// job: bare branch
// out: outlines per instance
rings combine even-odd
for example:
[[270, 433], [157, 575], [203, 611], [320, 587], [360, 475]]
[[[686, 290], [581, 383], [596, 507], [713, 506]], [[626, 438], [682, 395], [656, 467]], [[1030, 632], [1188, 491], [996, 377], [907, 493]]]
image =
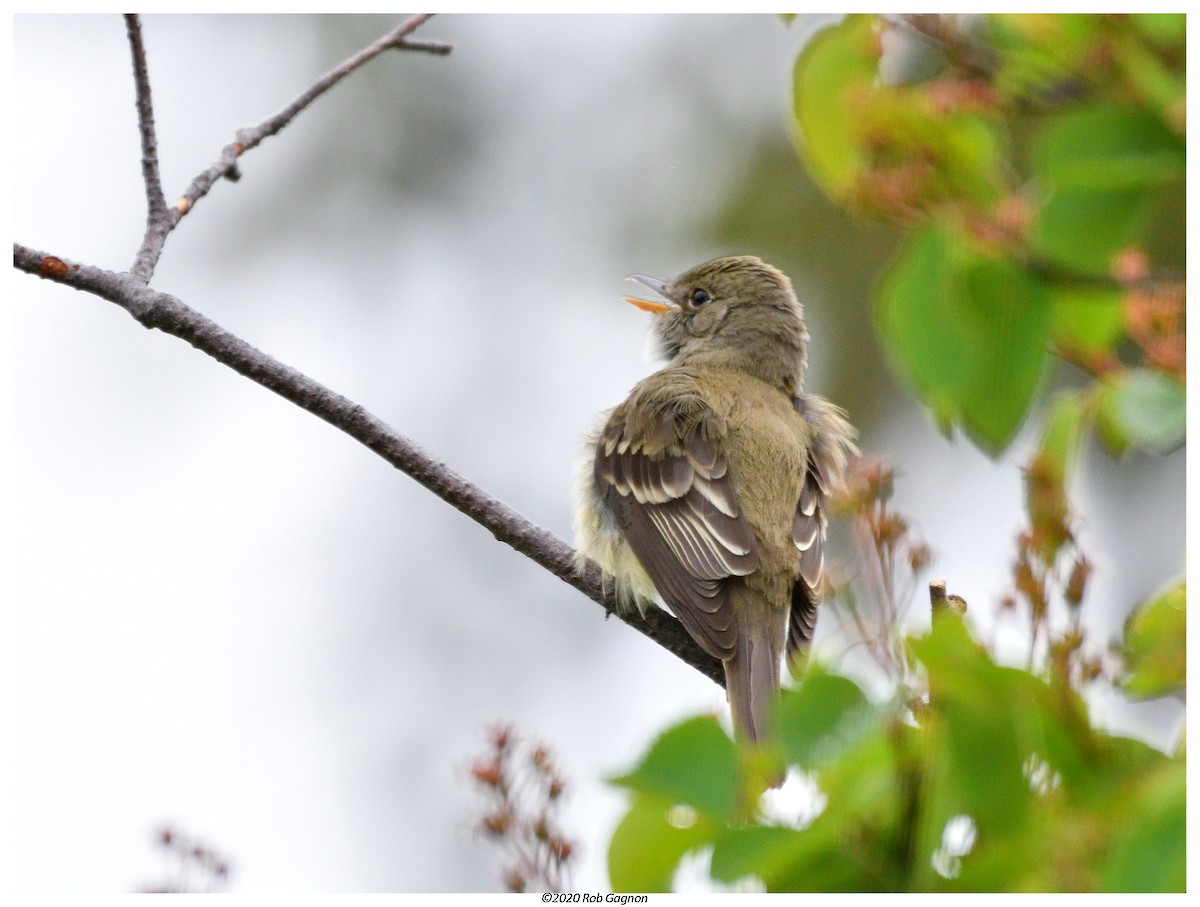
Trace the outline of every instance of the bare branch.
[[147, 224], [141, 247], [131, 268], [131, 273], [145, 285], [152, 276], [163, 247], [163, 242], [177, 220], [168, 210], [162, 186], [149, 78], [139, 16], [135, 14], [127, 14], [125, 18], [133, 65], [136, 99], [142, 150], [142, 168], [147, 198]]
[[[148, 285], [168, 235], [196, 201], [205, 195], [220, 177], [236, 179], [239, 156], [282, 130], [318, 97], [380, 53], [391, 48], [441, 54], [450, 53], [452, 44], [410, 41], [407, 37], [431, 16], [424, 14], [415, 16], [330, 71], [285, 109], [254, 128], [243, 129], [210, 168], [198, 176], [173, 209], [163, 201], [147, 69], [138, 17], [126, 17], [134, 68], [149, 214], [146, 235], [131, 273], [124, 274], [73, 262], [14, 243], [15, 268], [100, 297], [121, 306], [145, 327], [173, 334], [227, 366], [327, 421], [359, 442], [492, 532], [494, 536], [587, 595], [610, 613], [617, 613], [615, 597], [603, 586], [598, 568], [575, 571], [573, 549], [438, 461], [359, 406], [246, 343], [170, 295], [150, 289]], [[725, 678], [720, 662], [703, 652], [678, 621], [656, 608], [643, 615], [620, 615], [624, 621], [722, 686]]]
[[431, 14], [420, 14], [410, 18], [400, 26], [329, 71], [294, 101], [278, 113], [254, 127], [238, 129], [234, 142], [223, 149], [220, 157], [205, 171], [197, 176], [176, 204], [176, 221], [188, 212], [200, 198], [204, 197], [220, 177], [238, 178], [237, 161], [240, 156], [282, 130], [304, 109], [348, 75], [388, 49], [410, 50], [447, 55], [453, 48], [452, 44], [437, 42], [411, 42], [407, 40], [408, 35], [430, 18]]
[[[572, 548], [429, 455], [360, 406], [248, 344], [172, 296], [151, 289], [130, 275], [75, 263], [14, 243], [14, 266], [20, 270], [99, 296], [125, 309], [144, 326], [177, 336], [216, 360], [328, 422], [359, 442], [490, 531], [494, 536], [588, 596], [613, 614], [617, 603], [594, 567], [581, 574], [575, 572]], [[621, 619], [717, 683], [725, 684], [721, 663], [702, 651], [675, 619], [655, 608], [643, 616], [622, 613]]]
[[443, 42], [409, 40], [409, 35], [430, 18], [431, 14], [419, 14], [411, 17], [401, 25], [328, 72], [283, 110], [254, 127], [239, 129], [235, 141], [225, 146], [217, 160], [195, 178], [174, 206], [167, 206], [161, 186], [149, 83], [139, 18], [134, 15], [126, 16], [133, 58], [143, 155], [143, 173], [146, 184], [149, 207], [147, 230], [131, 272], [145, 284], [151, 279], [167, 238], [184, 215], [223, 177], [235, 181], [239, 178], [238, 161], [241, 155], [282, 130], [315, 100], [348, 75], [386, 50], [395, 49], [446, 55], [452, 51], [454, 45]]

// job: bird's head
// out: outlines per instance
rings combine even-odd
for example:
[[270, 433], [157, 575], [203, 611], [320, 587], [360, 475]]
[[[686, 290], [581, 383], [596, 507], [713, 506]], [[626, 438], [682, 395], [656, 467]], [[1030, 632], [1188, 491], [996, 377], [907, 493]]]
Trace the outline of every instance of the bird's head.
[[673, 365], [706, 364], [737, 368], [756, 374], [792, 394], [799, 393], [803, 375], [807, 338], [802, 309], [789, 280], [781, 271], [751, 255], [719, 258], [694, 267], [669, 282], [637, 274], [629, 276], [663, 296], [664, 302], [625, 297], [626, 301], [655, 315], [651, 330], [656, 350]]

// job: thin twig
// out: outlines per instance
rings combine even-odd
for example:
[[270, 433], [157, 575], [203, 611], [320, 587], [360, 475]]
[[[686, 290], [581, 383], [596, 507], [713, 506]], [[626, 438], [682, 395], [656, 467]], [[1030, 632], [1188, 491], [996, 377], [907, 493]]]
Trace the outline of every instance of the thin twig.
[[206, 170], [197, 176], [176, 204], [176, 220], [188, 213], [197, 201], [205, 196], [220, 177], [237, 173], [237, 161], [240, 156], [258, 145], [265, 139], [278, 133], [315, 100], [351, 73], [388, 49], [410, 50], [444, 55], [451, 52], [453, 44], [437, 42], [409, 42], [407, 36], [429, 19], [432, 14], [420, 14], [412, 17], [400, 26], [330, 70], [294, 101], [278, 113], [254, 127], [238, 129], [234, 142], [223, 149], [220, 157]]
[[163, 248], [163, 241], [177, 219], [172, 217], [168, 209], [163, 191], [159, 166], [152, 100], [144, 45], [142, 39], [140, 17], [135, 14], [127, 14], [125, 18], [133, 65], [137, 109], [142, 152], [142, 169], [147, 199], [147, 224], [141, 247], [130, 270], [133, 275], [144, 284], [149, 283]]
[[[180, 337], [216, 360], [319, 417], [350, 436], [490, 531], [494, 536], [588, 596], [611, 613], [616, 613], [616, 599], [602, 584], [599, 572], [594, 566], [580, 574], [575, 571], [573, 549], [431, 456], [354, 402], [334, 392], [296, 370], [267, 355], [169, 295], [149, 288], [130, 275], [75, 263], [14, 243], [14, 266], [20, 270], [99, 296], [125, 309], [144, 326]], [[725, 685], [721, 662], [704, 653], [674, 618], [655, 608], [643, 615], [621, 614], [621, 619], [720, 685]]]
[[162, 199], [149, 86], [139, 24], [136, 16], [128, 17], [131, 45], [133, 50], [135, 77], [138, 87], [138, 107], [143, 149], [143, 165], [150, 207], [146, 234], [131, 272], [146, 284], [151, 278], [167, 238], [185, 214], [223, 177], [235, 181], [239, 178], [238, 161], [241, 155], [282, 130], [314, 101], [348, 75], [386, 50], [395, 49], [444, 55], [452, 51], [453, 45], [445, 42], [409, 40], [409, 35], [428, 20], [432, 14], [420, 14], [411, 17], [401, 25], [328, 72], [283, 110], [256, 126], [239, 129], [233, 142], [225, 146], [215, 162], [192, 180], [188, 188], [173, 206], [167, 206], [163, 199], [160, 214], [156, 215], [155, 194]]
[[886, 22], [901, 29], [942, 49], [950, 61], [976, 75], [987, 77], [993, 75], [998, 65], [994, 51], [986, 45], [972, 38], [961, 24], [958, 16], [939, 14], [888, 14], [880, 17]]

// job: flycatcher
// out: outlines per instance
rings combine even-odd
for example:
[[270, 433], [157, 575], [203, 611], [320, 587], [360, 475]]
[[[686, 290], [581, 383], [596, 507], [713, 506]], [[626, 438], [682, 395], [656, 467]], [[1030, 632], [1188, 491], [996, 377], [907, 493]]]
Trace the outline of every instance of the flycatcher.
[[604, 415], [587, 441], [589, 456], [576, 487], [576, 539], [579, 562], [594, 561], [613, 584], [623, 607], [642, 609], [660, 599], [706, 652], [723, 661], [736, 736], [760, 742], [767, 734], [779, 687], [781, 656], [805, 651], [812, 638], [821, 588], [828, 497], [841, 481], [855, 434], [839, 408], [803, 390], [808, 335], [801, 306], [786, 275], [755, 257], [737, 256], [705, 262], [670, 281], [630, 275], [663, 297], [665, 303], [625, 297], [626, 301], [653, 314], [652, 336], [667, 365], [635, 386], [625, 401]]

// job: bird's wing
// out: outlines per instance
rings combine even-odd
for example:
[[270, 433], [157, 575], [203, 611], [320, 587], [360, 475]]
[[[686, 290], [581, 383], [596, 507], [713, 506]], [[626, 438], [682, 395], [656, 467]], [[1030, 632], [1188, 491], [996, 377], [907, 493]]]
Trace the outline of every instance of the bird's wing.
[[741, 508], [720, 445], [725, 425], [708, 406], [684, 369], [675, 375], [655, 376], [638, 387], [627, 402], [616, 408], [600, 435], [595, 456], [595, 480], [601, 495], [614, 514], [632, 550], [669, 607], [701, 647], [716, 658], [730, 658], [738, 637], [725, 579], [748, 574], [759, 565], [754, 536]]
[[817, 605], [821, 594], [824, 562], [823, 550], [825, 539], [829, 496], [842, 482], [848, 456], [858, 452], [853, 440], [855, 434], [841, 409], [816, 396], [802, 395], [795, 398], [795, 406], [808, 423], [810, 434], [807, 471], [792, 528], [792, 539], [800, 553], [800, 577], [793, 588], [788, 637], [788, 655], [792, 656], [808, 648], [815, 629]]

